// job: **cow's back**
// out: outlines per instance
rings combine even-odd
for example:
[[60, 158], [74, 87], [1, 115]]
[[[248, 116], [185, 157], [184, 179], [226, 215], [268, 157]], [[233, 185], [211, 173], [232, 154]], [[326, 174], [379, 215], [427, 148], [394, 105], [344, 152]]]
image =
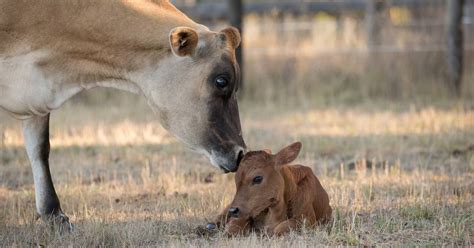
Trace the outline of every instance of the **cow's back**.
[[85, 88], [97, 87], [97, 82], [112, 78], [122, 78], [124, 72], [136, 70], [153, 61], [158, 61], [169, 52], [169, 31], [177, 26], [200, 27], [165, 0], [136, 0], [132, 1], [118, 0], [97, 1], [93, 0], [38, 0], [34, 1], [0, 0], [0, 108], [6, 110], [19, 118], [28, 118], [33, 115], [44, 115], [57, 108], [65, 101]]

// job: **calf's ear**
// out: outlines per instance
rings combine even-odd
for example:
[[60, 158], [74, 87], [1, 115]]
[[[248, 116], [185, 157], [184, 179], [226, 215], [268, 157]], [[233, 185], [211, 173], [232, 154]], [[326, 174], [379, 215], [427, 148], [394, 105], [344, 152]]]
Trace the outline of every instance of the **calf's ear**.
[[199, 40], [198, 34], [195, 29], [187, 27], [176, 27], [170, 31], [169, 38], [171, 49], [175, 55], [182, 57], [183, 56], [190, 56], [194, 54], [198, 43], [198, 38]]
[[289, 163], [295, 160], [297, 157], [300, 151], [302, 146], [301, 142], [296, 142], [284, 148], [275, 155], [275, 160], [277, 165], [284, 165]]

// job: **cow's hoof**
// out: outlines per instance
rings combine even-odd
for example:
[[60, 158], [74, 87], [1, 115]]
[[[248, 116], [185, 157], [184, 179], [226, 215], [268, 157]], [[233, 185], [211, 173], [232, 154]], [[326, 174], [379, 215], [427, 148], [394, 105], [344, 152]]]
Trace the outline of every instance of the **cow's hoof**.
[[74, 226], [69, 220], [69, 216], [68, 218], [65, 214], [62, 213], [56, 217], [60, 220], [58, 220], [59, 229], [60, 233], [69, 232], [73, 232], [75, 227]]
[[46, 216], [41, 218], [44, 222], [50, 225], [52, 229], [57, 230], [60, 234], [73, 232], [74, 230], [74, 225], [69, 221], [69, 217], [65, 215], [65, 214], [61, 212], [61, 213]]

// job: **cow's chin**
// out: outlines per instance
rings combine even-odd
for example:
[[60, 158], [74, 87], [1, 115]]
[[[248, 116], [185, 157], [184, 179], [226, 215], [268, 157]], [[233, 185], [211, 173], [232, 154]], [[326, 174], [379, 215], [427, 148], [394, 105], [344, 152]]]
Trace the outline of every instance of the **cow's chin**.
[[238, 161], [235, 161], [235, 158], [230, 159], [217, 153], [213, 151], [212, 151], [209, 157], [211, 162], [214, 166], [218, 168], [225, 173], [234, 172], [238, 169]]
[[226, 174], [230, 172], [232, 172], [227, 169], [227, 168], [220, 166], [219, 167], [219, 168], [222, 172]]
[[200, 147], [195, 147], [189, 146], [192, 150], [198, 153], [206, 156], [210, 161], [213, 166], [219, 169], [224, 173], [234, 172], [236, 171], [238, 167], [237, 165], [239, 161], [234, 161], [234, 159], [229, 159], [224, 156], [223, 156], [218, 153], [213, 151], [209, 152], [207, 150]]

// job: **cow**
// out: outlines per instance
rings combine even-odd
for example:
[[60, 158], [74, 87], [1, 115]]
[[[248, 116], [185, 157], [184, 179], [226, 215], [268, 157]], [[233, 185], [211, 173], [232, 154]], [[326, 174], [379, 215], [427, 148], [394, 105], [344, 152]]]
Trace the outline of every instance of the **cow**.
[[298, 155], [302, 146], [299, 141], [284, 148], [274, 156], [269, 150], [252, 151], [245, 154], [237, 171], [235, 178], [236, 192], [233, 200], [212, 222], [207, 224], [207, 229], [213, 230], [219, 227], [225, 227], [225, 233], [231, 236], [239, 234], [244, 234], [251, 230], [263, 232], [272, 235], [282, 235], [292, 230], [296, 230], [304, 225], [310, 227], [329, 222], [331, 218], [332, 210], [329, 204], [329, 197], [319, 181], [310, 168], [302, 165], [289, 165]]
[[79, 92], [96, 87], [110, 87], [131, 92], [144, 97], [164, 128], [194, 150], [207, 156], [213, 165], [225, 172], [232, 172], [236, 170], [246, 148], [242, 135], [236, 94], [240, 83], [240, 72], [235, 55], [235, 49], [239, 46], [241, 39], [238, 29], [229, 27], [217, 32], [193, 21], [166, 0], [37, 0], [33, 1], [13, 0], [0, 0], [0, 108], [21, 120], [26, 150], [33, 172], [37, 213], [44, 219], [57, 219], [70, 226], [68, 218], [62, 210], [52, 180], [48, 162], [50, 149], [49, 136], [49, 125], [50, 113]]

